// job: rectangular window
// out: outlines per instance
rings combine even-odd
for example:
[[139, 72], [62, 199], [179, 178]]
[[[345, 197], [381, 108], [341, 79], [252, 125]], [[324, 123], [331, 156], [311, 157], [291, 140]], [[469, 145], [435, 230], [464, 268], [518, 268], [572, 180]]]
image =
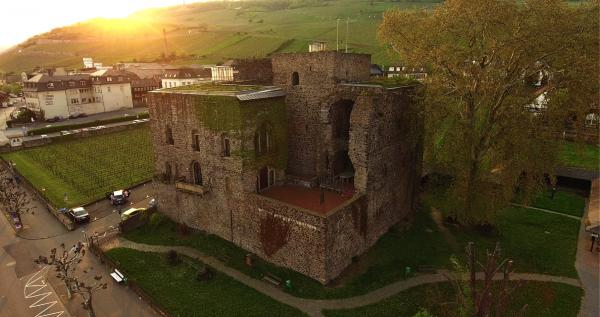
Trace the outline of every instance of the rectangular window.
[[107, 86], [107, 92], [111, 92], [111, 87], [109, 86]]
[[107, 82], [111, 82], [112, 81], [112, 77], [108, 76], [107, 78]]
[[224, 138], [223, 143], [223, 156], [226, 157], [230, 157], [230, 140], [228, 138]]
[[71, 102], [72, 104], [76, 104], [79, 103], [79, 99], [77, 98], [71, 98]]

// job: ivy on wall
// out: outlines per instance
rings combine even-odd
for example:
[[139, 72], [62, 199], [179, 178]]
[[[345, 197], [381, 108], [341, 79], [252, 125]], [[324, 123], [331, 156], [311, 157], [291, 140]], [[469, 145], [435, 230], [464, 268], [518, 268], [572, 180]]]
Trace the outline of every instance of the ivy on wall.
[[260, 239], [261, 243], [264, 253], [268, 256], [272, 256], [287, 243], [289, 235], [289, 224], [282, 220], [276, 217], [272, 214], [268, 213], [265, 218], [261, 220]]
[[[287, 164], [287, 119], [285, 97], [280, 97], [247, 101], [239, 101], [235, 96], [196, 95], [194, 108], [197, 119], [207, 128], [218, 133], [225, 133], [229, 136], [240, 139], [242, 144], [242, 148], [231, 152], [231, 156], [241, 158], [247, 167], [254, 168], [269, 166], [280, 169], [285, 169]], [[257, 158], [254, 148], [254, 141], [256, 130], [264, 123], [268, 123], [271, 128], [272, 151]]]

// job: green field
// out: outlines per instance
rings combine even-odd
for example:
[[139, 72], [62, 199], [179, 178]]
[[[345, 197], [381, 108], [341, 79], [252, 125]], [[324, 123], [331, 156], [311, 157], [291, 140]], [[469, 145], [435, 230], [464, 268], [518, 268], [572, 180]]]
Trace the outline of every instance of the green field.
[[559, 190], [560, 191], [556, 191], [553, 198], [551, 192], [544, 192], [539, 194], [533, 202], [532, 206], [539, 208], [545, 209], [579, 217], [582, 217], [585, 209], [585, 199], [578, 194]]
[[217, 316], [304, 316], [301, 312], [284, 304], [280, 303], [213, 269], [215, 276], [209, 281], [196, 281], [196, 274], [201, 263], [187, 258], [181, 263], [175, 266], [167, 264], [164, 254], [143, 252], [130, 249], [118, 248], [107, 251], [107, 256], [117, 263], [129, 280], [136, 283], [172, 316], [186, 317]]
[[[450, 313], [453, 306], [447, 303], [454, 299], [455, 290], [447, 283], [439, 283], [420, 286], [404, 291], [378, 303], [354, 309], [333, 311], [325, 311], [324, 315], [328, 317], [343, 317], [358, 316], [381, 317], [413, 316], [422, 309], [426, 309], [435, 316], [457, 316]], [[529, 317], [576, 317], [579, 311], [581, 298], [583, 294], [582, 288], [555, 283], [527, 282], [516, 291], [505, 316], [514, 316], [527, 303], [527, 307], [524, 316]]]
[[569, 167], [573, 167], [587, 169], [596, 171], [600, 170], [600, 149], [598, 146], [581, 143], [567, 142], [565, 141], [559, 154], [559, 160], [561, 165]]
[[[148, 127], [140, 127], [132, 129], [98, 136], [83, 138], [74, 138], [49, 145], [15, 152], [2, 155], [5, 160], [10, 160], [15, 164], [15, 168], [41, 192], [46, 196], [55, 207], [74, 206], [82, 205], [104, 197], [105, 193], [111, 191], [128, 187], [152, 178], [154, 168], [150, 133]], [[65, 192], [68, 196], [65, 203]]]
[[[331, 49], [335, 48], [337, 19], [340, 18], [340, 48], [345, 49], [346, 18], [348, 21], [348, 47], [352, 52], [372, 53], [374, 62], [386, 64], [399, 62], [395, 56], [390, 57], [384, 47], [377, 39], [376, 30], [384, 12], [391, 8], [413, 9], [430, 7], [440, 2], [435, 0], [397, 1], [338, 0], [322, 1], [304, 0], [288, 1], [266, 1], [220, 2], [200, 3], [150, 10], [133, 15], [126, 20], [100, 21], [88, 21], [41, 35], [19, 47], [0, 55], [0, 71], [28, 71], [37, 66], [53, 66], [80, 67], [82, 57], [89, 56], [105, 64], [112, 64], [121, 61], [154, 61], [164, 52], [162, 29], [166, 29], [169, 54], [175, 53], [178, 57], [170, 62], [175, 64], [204, 63], [215, 63], [238, 57], [263, 57], [276, 52], [303, 52], [308, 50], [307, 44], [311, 41], [320, 40], [328, 41]], [[70, 40], [66, 43], [41, 43], [36, 40]]]

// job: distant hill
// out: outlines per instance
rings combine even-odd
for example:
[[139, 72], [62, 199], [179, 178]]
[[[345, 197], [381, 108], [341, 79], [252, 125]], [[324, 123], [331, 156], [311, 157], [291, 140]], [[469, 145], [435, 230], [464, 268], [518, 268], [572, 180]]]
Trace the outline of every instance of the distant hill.
[[222, 1], [193, 4], [141, 11], [123, 19], [95, 19], [56, 29], [33, 37], [0, 55], [0, 72], [32, 70], [36, 66], [54, 66], [77, 67], [82, 66], [82, 57], [93, 57], [95, 61], [111, 64], [122, 61], [155, 61], [164, 57], [163, 28], [167, 37], [168, 57], [173, 64], [195, 64], [218, 63], [234, 57], [263, 57], [278, 52], [305, 52], [309, 42], [315, 40], [328, 41], [330, 49], [336, 46], [336, 20], [340, 18], [339, 27], [340, 49], [345, 47], [346, 20], [349, 16], [349, 33], [348, 46], [350, 51], [371, 53], [375, 62], [389, 65], [393, 60], [376, 38], [376, 28], [386, 10], [395, 7], [410, 9], [431, 7], [440, 1], [431, 0], [417, 1], [322, 0], [260, 0], [256, 1]]

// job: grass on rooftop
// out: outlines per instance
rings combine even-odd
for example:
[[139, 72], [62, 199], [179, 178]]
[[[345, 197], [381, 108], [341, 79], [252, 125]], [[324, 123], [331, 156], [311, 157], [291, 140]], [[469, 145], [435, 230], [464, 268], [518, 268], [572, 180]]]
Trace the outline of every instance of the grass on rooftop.
[[210, 82], [212, 83], [203, 83], [191, 85], [181, 86], [163, 89], [166, 91], [191, 91], [214, 92], [231, 92], [254, 91], [261, 90], [266, 88], [266, 86], [256, 85], [225, 84]]

